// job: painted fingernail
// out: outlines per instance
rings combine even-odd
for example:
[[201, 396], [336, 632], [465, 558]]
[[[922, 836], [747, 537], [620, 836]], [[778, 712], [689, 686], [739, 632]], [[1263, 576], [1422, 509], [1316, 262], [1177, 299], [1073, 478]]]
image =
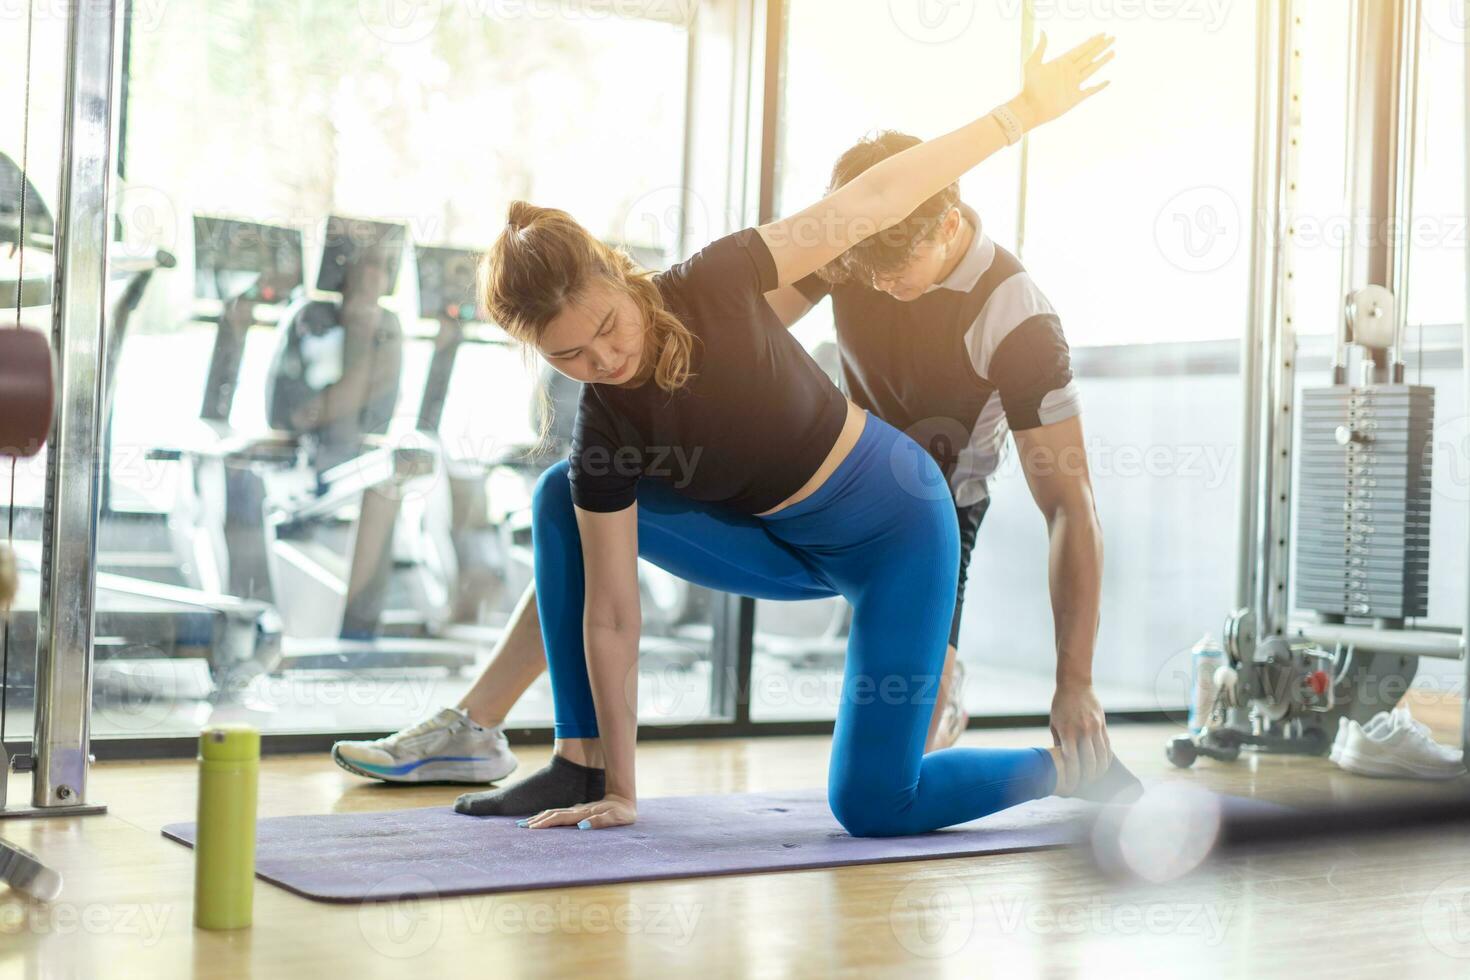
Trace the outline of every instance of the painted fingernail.
[[516, 825], [519, 827], [527, 827], [529, 823], [529, 818], [525, 819], [521, 819], [516, 821]]
[[578, 828], [584, 830], [591, 829], [590, 820], [584, 819], [577, 824]]

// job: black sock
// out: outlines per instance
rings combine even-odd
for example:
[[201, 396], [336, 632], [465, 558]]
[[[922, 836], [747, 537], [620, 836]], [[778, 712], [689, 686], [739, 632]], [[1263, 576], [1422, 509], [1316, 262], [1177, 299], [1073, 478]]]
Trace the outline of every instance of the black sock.
[[1070, 795], [1074, 797], [1102, 803], [1132, 803], [1142, 795], [1142, 784], [1117, 757], [1113, 756], [1109, 767], [1091, 781], [1080, 784]]
[[454, 808], [457, 812], [480, 816], [524, 816], [533, 815], [547, 809], [567, 807], [596, 801], [605, 797], [605, 773], [603, 769], [583, 766], [554, 755], [549, 765], [506, 788], [465, 794], [456, 799]]

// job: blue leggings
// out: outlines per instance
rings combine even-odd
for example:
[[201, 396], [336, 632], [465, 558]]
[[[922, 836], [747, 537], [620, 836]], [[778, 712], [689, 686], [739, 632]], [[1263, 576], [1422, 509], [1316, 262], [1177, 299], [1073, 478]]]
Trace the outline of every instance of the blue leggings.
[[[773, 515], [759, 518], [687, 498], [658, 480], [641, 480], [637, 500], [639, 554], [657, 566], [702, 587], [771, 600], [803, 600], [844, 596], [854, 608], [828, 778], [829, 803], [836, 819], [853, 836], [893, 836], [926, 832], [971, 820], [1054, 791], [1056, 772], [1046, 749], [955, 748], [923, 753], [945, 655], [957, 580], [958, 528], [949, 493], [937, 465], [914, 441], [870, 414], [858, 443], [827, 481], [811, 496]], [[583, 642], [584, 570], [565, 460], [542, 474], [533, 496], [533, 539], [538, 610], [548, 657], [558, 738], [596, 738], [598, 731]]]

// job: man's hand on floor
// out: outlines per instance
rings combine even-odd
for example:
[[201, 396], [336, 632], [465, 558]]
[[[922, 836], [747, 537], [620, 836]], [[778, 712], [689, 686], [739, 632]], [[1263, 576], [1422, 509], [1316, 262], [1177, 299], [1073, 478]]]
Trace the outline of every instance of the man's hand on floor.
[[1074, 683], [1058, 684], [1051, 707], [1050, 728], [1055, 744], [1060, 747], [1063, 760], [1062, 771], [1058, 773], [1058, 785], [1076, 786], [1091, 781], [1107, 770], [1112, 754], [1106, 730], [1104, 712], [1090, 684]]

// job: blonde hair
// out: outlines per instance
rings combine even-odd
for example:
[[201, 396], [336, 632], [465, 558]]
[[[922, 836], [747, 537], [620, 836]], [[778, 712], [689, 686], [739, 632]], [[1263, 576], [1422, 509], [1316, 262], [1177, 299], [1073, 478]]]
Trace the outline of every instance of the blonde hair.
[[651, 378], [659, 388], [671, 393], [683, 387], [691, 376], [691, 361], [695, 336], [666, 306], [650, 272], [637, 267], [625, 253], [594, 238], [565, 211], [514, 201], [508, 208], [505, 228], [481, 260], [477, 272], [477, 295], [482, 313], [521, 343], [535, 345], [548, 324], [593, 281], [600, 278], [632, 299], [644, 320], [645, 346], [654, 356], [645, 358], [638, 376], [648, 378], [647, 364], [653, 363]]

